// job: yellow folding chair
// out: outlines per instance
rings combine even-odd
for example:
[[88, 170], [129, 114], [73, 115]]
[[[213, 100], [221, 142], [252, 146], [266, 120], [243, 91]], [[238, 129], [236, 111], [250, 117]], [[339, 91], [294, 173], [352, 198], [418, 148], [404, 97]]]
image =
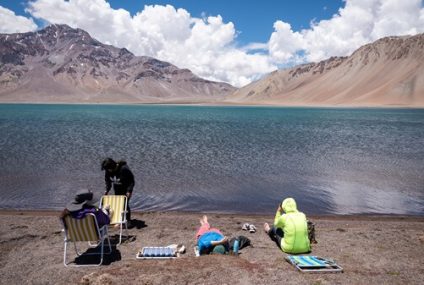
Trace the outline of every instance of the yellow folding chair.
[[[107, 226], [106, 225], [100, 228], [99, 228], [97, 220], [94, 214], [90, 213], [81, 219], [76, 219], [69, 215], [62, 219], [62, 224], [63, 222], [65, 236], [64, 241], [64, 265], [67, 266], [70, 264], [67, 261], [67, 244], [71, 241], [74, 245], [77, 256], [81, 256], [83, 253], [79, 252], [77, 248], [77, 242], [88, 242], [90, 247], [96, 247], [100, 244], [100, 253], [84, 253], [84, 255], [100, 255], [100, 262], [97, 264], [77, 265], [77, 264], [70, 266], [97, 266], [101, 265], [103, 261], [104, 249], [104, 242], [106, 238], [109, 246], [109, 252], [105, 253], [109, 255], [112, 251], [110, 240], [108, 234]], [[95, 242], [94, 244], [91, 242]]]
[[119, 242], [117, 245], [121, 245], [122, 239], [123, 228], [125, 225], [127, 239], [129, 237], [128, 232], [128, 228], [126, 216], [127, 210], [127, 197], [124, 195], [105, 195], [101, 198], [99, 207], [102, 208], [109, 205], [111, 210], [113, 211], [110, 223], [110, 225], [119, 225], [120, 231], [119, 238]]

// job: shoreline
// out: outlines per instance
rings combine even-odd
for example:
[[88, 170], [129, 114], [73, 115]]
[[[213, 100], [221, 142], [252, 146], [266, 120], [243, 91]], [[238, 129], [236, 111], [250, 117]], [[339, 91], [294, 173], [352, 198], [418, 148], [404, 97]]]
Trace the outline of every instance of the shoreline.
[[[267, 284], [422, 284], [424, 277], [422, 267], [424, 256], [420, 253], [424, 247], [424, 217], [398, 216], [307, 216], [315, 225], [317, 244], [313, 244], [311, 254], [333, 259], [345, 270], [340, 274], [311, 274], [301, 273], [285, 261], [286, 254], [277, 247], [262, 230], [263, 222], [272, 222], [274, 215], [208, 214], [210, 226], [219, 228], [225, 236], [232, 237], [242, 235], [250, 239], [253, 246], [241, 249], [239, 256], [223, 255], [211, 255], [196, 257], [193, 250], [195, 245], [194, 234], [199, 225], [199, 219], [203, 213], [175, 212], [133, 212], [134, 227], [129, 230], [130, 239], [119, 246], [115, 246], [117, 230], [113, 228], [109, 229], [113, 250], [112, 255], [105, 255], [104, 264], [98, 267], [86, 267], [72, 268], [63, 266], [64, 237], [58, 217], [59, 211], [20, 211], [0, 210], [0, 273], [2, 277], [0, 284], [158, 284]], [[143, 246], [166, 246], [172, 244], [183, 244], [187, 251], [178, 258], [171, 260], [136, 260], [135, 255]], [[244, 223], [254, 224], [258, 229], [254, 234], [240, 229]], [[68, 256], [72, 260], [75, 256], [73, 246], [69, 246]]]
[[[414, 221], [424, 221], [424, 215], [389, 214], [362, 213], [360, 214], [307, 214], [307, 217], [311, 219], [324, 219], [337, 221], [338, 220], [374, 221], [378, 220], [399, 221], [405, 220]], [[182, 211], [149, 211], [131, 210], [136, 215], [141, 215], [145, 214], [152, 215], [170, 215], [174, 214], [191, 216], [196, 214], [201, 215], [205, 214], [208, 215], [231, 216], [245, 216], [263, 218], [273, 217], [275, 213], [266, 214], [262, 213], [236, 213], [214, 212], [210, 212], [204, 211], [200, 212]], [[0, 209], [0, 216], [10, 215], [29, 216], [59, 216], [62, 210], [48, 209]]]
[[221, 107], [259, 107], [282, 108], [296, 108], [303, 109], [301, 108], [332, 109], [407, 109], [415, 109], [420, 110], [424, 109], [424, 106], [396, 105], [321, 105], [317, 104], [311, 105], [296, 105], [298, 104], [291, 105], [274, 103], [264, 103], [260, 104], [252, 103], [219, 102], [143, 102], [73, 102], [28, 102], [13, 101], [9, 102], [0, 102], [0, 105], [76, 105], [87, 105], [110, 106], [176, 106]]

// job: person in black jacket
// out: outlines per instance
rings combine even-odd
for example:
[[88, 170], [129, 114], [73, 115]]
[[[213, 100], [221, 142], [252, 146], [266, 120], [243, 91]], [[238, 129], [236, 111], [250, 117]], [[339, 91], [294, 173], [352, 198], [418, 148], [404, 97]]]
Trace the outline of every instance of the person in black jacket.
[[101, 165], [101, 169], [105, 171], [105, 178], [106, 190], [104, 194], [107, 196], [113, 185], [115, 195], [126, 195], [128, 203], [127, 210], [127, 214], [126, 216], [129, 226], [131, 222], [131, 213], [129, 205], [129, 201], [132, 195], [133, 190], [135, 183], [133, 174], [129, 168], [126, 162], [122, 160], [117, 162], [116, 162], [111, 158], [106, 158]]

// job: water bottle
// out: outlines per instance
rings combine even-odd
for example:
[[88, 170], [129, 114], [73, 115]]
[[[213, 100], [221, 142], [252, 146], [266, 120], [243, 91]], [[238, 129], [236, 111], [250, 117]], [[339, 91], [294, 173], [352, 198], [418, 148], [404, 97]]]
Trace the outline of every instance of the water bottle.
[[237, 238], [234, 242], [233, 249], [233, 253], [234, 255], [238, 255], [239, 245], [239, 241]]

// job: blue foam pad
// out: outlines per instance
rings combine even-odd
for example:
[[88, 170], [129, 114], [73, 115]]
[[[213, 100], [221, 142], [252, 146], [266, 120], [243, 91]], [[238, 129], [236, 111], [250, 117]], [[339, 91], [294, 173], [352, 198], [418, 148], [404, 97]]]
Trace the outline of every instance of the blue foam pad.
[[141, 251], [137, 256], [137, 258], [171, 258], [176, 257], [176, 250], [170, 247], [143, 247]]

